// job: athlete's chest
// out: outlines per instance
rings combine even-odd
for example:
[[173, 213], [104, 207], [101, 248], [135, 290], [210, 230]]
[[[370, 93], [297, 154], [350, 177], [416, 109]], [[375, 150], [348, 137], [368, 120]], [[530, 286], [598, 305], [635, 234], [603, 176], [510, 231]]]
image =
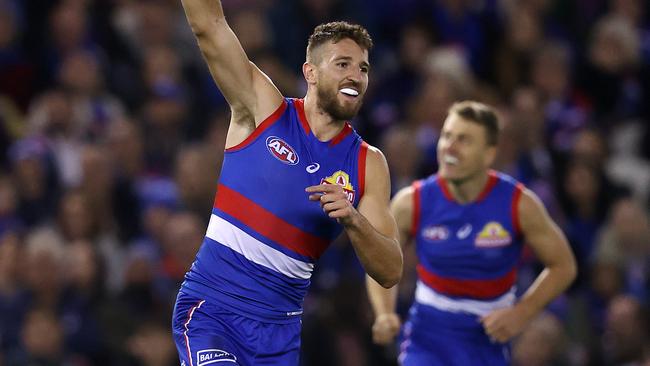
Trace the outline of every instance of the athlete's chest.
[[289, 190], [304, 193], [305, 187], [322, 184], [337, 184], [343, 187], [351, 202], [355, 203], [359, 191], [358, 166], [358, 145], [353, 139], [345, 140], [335, 145], [317, 140], [313, 135], [309, 135], [289, 122], [277, 126], [268, 130], [257, 143], [255, 147], [256, 161], [253, 173], [259, 173], [263, 185], [269, 188], [276, 187], [284, 187]]
[[272, 126], [259, 133], [255, 140], [244, 149], [226, 155], [221, 178], [223, 184], [234, 187], [241, 193], [278, 217], [315, 233], [323, 232], [334, 235], [340, 230], [336, 221], [328, 217], [323, 211], [319, 203], [309, 200], [309, 194], [305, 191], [306, 187], [322, 184], [337, 184], [342, 186], [350, 202], [357, 205], [360, 195], [360, 190], [358, 169], [360, 141], [352, 135], [336, 144], [318, 141], [313, 135], [306, 133], [296, 121], [280, 119]]
[[[489, 261], [511, 256], [515, 252], [519, 250], [519, 243], [515, 232], [510, 208], [507, 203], [496, 197], [481, 202], [468, 205], [458, 205], [442, 199], [435, 200], [422, 209], [422, 215], [417, 234], [417, 249], [421, 258], [429, 260], [462, 258], [469, 261]], [[427, 205], [425, 201], [421, 203]]]
[[487, 211], [483, 208], [475, 207], [473, 208], [457, 208], [443, 209], [438, 212], [432, 212], [423, 217], [417, 236], [423, 244], [434, 244], [438, 247], [474, 247], [478, 248], [487, 247], [500, 247], [510, 245], [514, 238], [510, 216]]

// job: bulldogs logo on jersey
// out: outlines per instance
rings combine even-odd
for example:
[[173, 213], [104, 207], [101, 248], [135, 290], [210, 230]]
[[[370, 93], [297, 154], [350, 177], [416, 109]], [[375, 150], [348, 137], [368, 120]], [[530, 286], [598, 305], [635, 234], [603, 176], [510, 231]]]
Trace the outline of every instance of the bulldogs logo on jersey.
[[427, 226], [422, 229], [422, 237], [429, 241], [435, 242], [447, 240], [449, 236], [449, 231], [447, 227], [440, 225], [434, 225], [432, 226]]
[[349, 175], [345, 172], [340, 170], [329, 176], [322, 179], [320, 184], [336, 184], [342, 186], [345, 193], [346, 193], [348, 201], [352, 203], [354, 202], [355, 192], [350, 180]]
[[499, 247], [509, 245], [512, 241], [510, 233], [498, 222], [492, 221], [488, 222], [478, 234], [475, 241], [475, 245], [478, 247]]
[[291, 165], [296, 165], [299, 161], [299, 157], [295, 150], [290, 145], [280, 138], [275, 136], [269, 136], [266, 141], [266, 144], [269, 151], [275, 158], [286, 164]]

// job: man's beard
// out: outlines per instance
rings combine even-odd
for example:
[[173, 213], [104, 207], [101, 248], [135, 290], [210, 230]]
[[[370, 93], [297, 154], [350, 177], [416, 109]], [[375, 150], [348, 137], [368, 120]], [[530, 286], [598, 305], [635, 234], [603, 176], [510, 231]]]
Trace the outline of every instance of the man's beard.
[[362, 104], [361, 102], [356, 103], [349, 107], [346, 107], [340, 104], [337, 98], [338, 91], [334, 93], [330, 93], [324, 88], [317, 88], [318, 100], [318, 107], [326, 113], [330, 115], [334, 120], [350, 120], [356, 116], [360, 109]]

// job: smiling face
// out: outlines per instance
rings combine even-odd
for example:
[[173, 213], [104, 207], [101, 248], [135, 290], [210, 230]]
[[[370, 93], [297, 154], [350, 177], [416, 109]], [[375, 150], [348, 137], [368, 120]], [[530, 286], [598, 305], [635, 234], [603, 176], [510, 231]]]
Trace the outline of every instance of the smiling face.
[[345, 38], [335, 43], [330, 41], [319, 46], [310, 62], [305, 63], [305, 74], [310, 87], [316, 88], [317, 102], [319, 108], [336, 120], [348, 120], [354, 118], [361, 107], [363, 97], [367, 89], [369, 68], [368, 51], [359, 46], [356, 42], [349, 38]]
[[487, 129], [480, 124], [464, 118], [452, 112], [445, 121], [437, 147], [439, 168], [438, 175], [453, 183], [462, 183], [484, 174], [493, 162], [496, 155], [496, 145], [488, 144]]

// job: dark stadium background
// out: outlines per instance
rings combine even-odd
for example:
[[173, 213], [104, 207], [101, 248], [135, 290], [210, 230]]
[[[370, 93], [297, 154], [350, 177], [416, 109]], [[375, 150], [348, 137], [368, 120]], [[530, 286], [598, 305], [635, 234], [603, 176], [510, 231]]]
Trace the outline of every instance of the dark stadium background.
[[[0, 0], [0, 365], [162, 366], [179, 364], [170, 335], [171, 308], [179, 283], [203, 237], [218, 177], [228, 119], [228, 107], [209, 76], [178, 0]], [[374, 38], [371, 81], [361, 114], [352, 123], [369, 142], [383, 149], [389, 162], [394, 190], [436, 171], [435, 143], [447, 109], [453, 101], [471, 98], [497, 106], [503, 123], [500, 153], [495, 166], [533, 188], [566, 233], [580, 265], [579, 278], [569, 291], [557, 300], [512, 345], [516, 365], [650, 365], [648, 306], [650, 299], [650, 4], [641, 0], [223, 0], [227, 17], [251, 59], [267, 72], [286, 96], [302, 97], [306, 89], [300, 72], [308, 36], [315, 25], [329, 20], [348, 20], [365, 24]], [[321, 260], [304, 308], [303, 365], [378, 366], [396, 364], [397, 347], [383, 349], [371, 345], [369, 333], [373, 318], [365, 294], [363, 273], [344, 237], [338, 240]], [[520, 285], [525, 289], [540, 268], [529, 252], [521, 260]], [[415, 276], [407, 272], [400, 288], [399, 312], [407, 312]], [[407, 264], [413, 264], [413, 253], [406, 253]]]

